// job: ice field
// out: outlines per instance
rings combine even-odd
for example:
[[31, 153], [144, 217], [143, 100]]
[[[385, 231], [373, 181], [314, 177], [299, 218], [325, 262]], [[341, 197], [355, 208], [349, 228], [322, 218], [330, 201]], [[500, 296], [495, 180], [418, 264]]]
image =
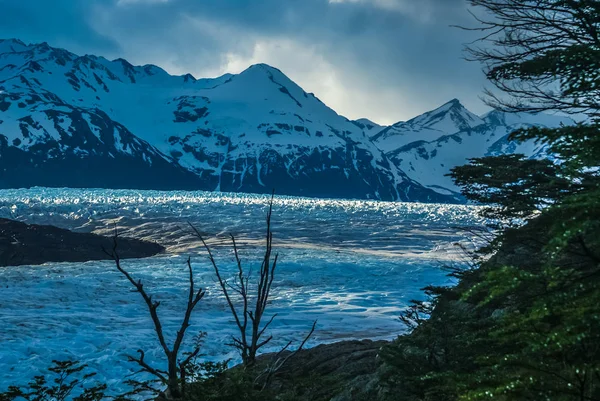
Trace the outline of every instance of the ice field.
[[[314, 199], [275, 196], [273, 210], [274, 251], [280, 254], [268, 317], [279, 314], [270, 328], [275, 340], [270, 345], [272, 351], [294, 339], [300, 339], [309, 330], [313, 320], [318, 320], [316, 333], [306, 346], [348, 339], [392, 339], [404, 330], [397, 316], [411, 299], [422, 298], [421, 287], [432, 284], [451, 284], [442, 266], [461, 264], [463, 256], [457, 243], [468, 246], [475, 240], [463, 228], [483, 226], [473, 206]], [[40, 224], [51, 224], [83, 232], [110, 234], [116, 225], [121, 235], [156, 241], [168, 247], [166, 253], [152, 258], [123, 261], [123, 266], [144, 283], [147, 291], [161, 301], [160, 313], [167, 336], [172, 339], [182, 319], [187, 295], [186, 258], [191, 256], [197, 284], [207, 288], [207, 294], [194, 312], [188, 338], [201, 331], [208, 333], [202, 354], [211, 359], [236, 358], [235, 352], [224, 345], [236, 328], [217, 286], [214, 272], [197, 240], [191, 236], [187, 222], [191, 222], [208, 238], [220, 266], [231, 276], [235, 268], [228, 236], [233, 233], [241, 245], [242, 261], [247, 268], [258, 269], [264, 233], [268, 196], [240, 194], [114, 190], [82, 190], [36, 188], [28, 190], [0, 190], [0, 216]], [[146, 350], [148, 360], [161, 361], [162, 354], [144, 303], [110, 261], [80, 263], [49, 263], [42, 266], [0, 267], [0, 392], [9, 384], [20, 383], [43, 371], [53, 359], [76, 359], [89, 364], [113, 389], [121, 389], [123, 378], [137, 368], [126, 361], [125, 355], [140, 348]]]

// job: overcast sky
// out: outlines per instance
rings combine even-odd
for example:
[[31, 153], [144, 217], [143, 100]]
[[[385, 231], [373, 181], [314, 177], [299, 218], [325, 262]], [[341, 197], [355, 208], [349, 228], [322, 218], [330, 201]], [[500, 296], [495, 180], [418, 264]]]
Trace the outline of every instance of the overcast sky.
[[389, 124], [410, 118], [440, 105], [453, 98], [458, 98], [473, 112], [482, 113], [488, 110], [479, 99], [485, 82], [478, 64], [463, 60], [462, 44], [473, 39], [472, 35], [450, 25], [472, 25], [473, 21], [467, 10], [466, 0], [0, 0], [0, 38], [18, 38], [28, 43], [44, 42], [82, 54], [95, 54], [111, 58], [124, 57], [134, 64], [155, 64], [174, 74], [192, 73], [196, 77], [214, 77], [227, 72], [238, 73], [254, 63], [267, 63], [280, 69], [308, 92], [312, 92], [339, 113], [349, 118], [367, 117], [381, 124]]

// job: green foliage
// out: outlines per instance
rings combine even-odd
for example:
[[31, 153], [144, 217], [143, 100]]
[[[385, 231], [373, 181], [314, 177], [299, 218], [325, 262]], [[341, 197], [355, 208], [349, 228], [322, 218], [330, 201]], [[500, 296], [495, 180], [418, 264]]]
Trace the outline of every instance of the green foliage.
[[84, 386], [83, 382], [92, 378], [96, 373], [83, 373], [87, 366], [73, 361], [53, 361], [53, 365], [48, 369], [51, 374], [51, 380], [41, 375], [34, 378], [28, 385], [23, 387], [13, 386], [9, 387], [8, 391], [4, 393], [0, 393], [0, 401], [24, 400], [29, 401], [65, 401], [69, 400], [78, 401], [99, 401], [106, 398], [104, 393], [106, 389], [106, 385], [102, 384], [97, 384], [93, 386]]
[[574, 184], [566, 178], [561, 176], [558, 167], [548, 160], [527, 159], [521, 154], [471, 159], [469, 165], [454, 168], [450, 175], [458, 185], [463, 187], [462, 193], [469, 199], [492, 206], [484, 211], [485, 216], [493, 218], [524, 218], [529, 217], [569, 193]]
[[[522, 227], [510, 228], [500, 234], [497, 247], [489, 248], [492, 254], [480, 264], [479, 269], [464, 276], [457, 287], [430, 292], [431, 319], [418, 321], [411, 333], [400, 337], [382, 355], [387, 367], [383, 377], [397, 400], [486, 400], [491, 398], [502, 400], [600, 400], [600, 244], [597, 235], [600, 218], [600, 197], [597, 191], [576, 194], [544, 210]], [[406, 312], [409, 318], [423, 303], [416, 303]], [[415, 319], [403, 318], [414, 325]]]
[[488, 78], [495, 80], [505, 80], [509, 79], [528, 80], [539, 78], [554, 77], [561, 76], [560, 87], [562, 96], [573, 96], [578, 101], [582, 101], [578, 98], [587, 96], [590, 92], [600, 90], [600, 50], [583, 45], [575, 44], [574, 45], [541, 53], [533, 57], [515, 62], [504, 63], [493, 68], [488, 73]]
[[[412, 332], [401, 336], [390, 346], [383, 349], [381, 356], [386, 366], [381, 373], [382, 381], [388, 389], [389, 399], [406, 401], [413, 400], [443, 401], [456, 399], [460, 391], [456, 377], [477, 370], [478, 365], [473, 355], [488, 347], [488, 340], [475, 335], [489, 328], [490, 320], [488, 315], [471, 307], [460, 299], [459, 287], [451, 289], [429, 289], [429, 297], [425, 311], [432, 310], [429, 320], [419, 322]], [[412, 308], [421, 308], [422, 302], [417, 302], [405, 313], [410, 317], [413, 313]]]
[[249, 372], [241, 368], [235, 368], [230, 370], [226, 370], [226, 365], [220, 364], [205, 363], [199, 368], [205, 372], [200, 379], [191, 385], [186, 393], [186, 400], [193, 401], [227, 401], [231, 400], [248, 401], [258, 401], [262, 400], [266, 401], [273, 399], [270, 395], [254, 385], [254, 376]]
[[600, 7], [597, 0], [470, 0], [471, 4], [481, 9], [479, 15], [491, 14], [490, 18], [477, 19], [481, 26], [471, 29], [485, 33], [481, 40], [468, 46], [467, 50], [472, 59], [479, 61], [484, 65], [484, 71], [488, 80], [500, 90], [510, 95], [509, 99], [503, 98], [497, 93], [488, 92], [488, 101], [491, 105], [512, 111], [533, 111], [556, 110], [583, 112], [598, 116], [600, 88], [600, 48], [598, 38], [598, 22], [600, 18]]
[[[488, 64], [486, 75], [497, 87], [514, 97], [515, 102], [496, 102], [513, 111], [548, 109], [587, 112], [590, 118], [584, 123], [552, 129], [529, 127], [515, 131], [509, 139], [535, 141], [554, 157], [554, 161], [526, 159], [522, 154], [473, 159], [469, 165], [453, 169], [451, 175], [468, 199], [486, 205], [484, 215], [496, 220], [497, 237], [479, 251], [478, 269], [463, 275], [455, 288], [430, 292], [428, 304], [414, 303], [402, 319], [412, 331], [400, 337], [383, 352], [385, 367], [382, 376], [389, 389], [390, 400], [565, 400], [600, 400], [600, 235], [600, 22], [600, 2], [588, 0], [470, 0], [495, 15], [484, 30], [499, 49], [472, 51], [476, 58]], [[433, 305], [429, 321], [410, 318], [425, 305]]]
[[589, 122], [552, 129], [539, 127], [532, 127], [515, 131], [511, 134], [510, 139], [520, 141], [533, 140], [540, 144], [547, 145], [549, 152], [558, 156], [562, 162], [560, 166], [561, 172], [569, 177], [576, 178], [582, 180], [586, 179], [595, 181], [597, 178], [597, 173], [589, 169], [600, 166], [600, 137], [597, 136], [600, 126], [597, 122]]

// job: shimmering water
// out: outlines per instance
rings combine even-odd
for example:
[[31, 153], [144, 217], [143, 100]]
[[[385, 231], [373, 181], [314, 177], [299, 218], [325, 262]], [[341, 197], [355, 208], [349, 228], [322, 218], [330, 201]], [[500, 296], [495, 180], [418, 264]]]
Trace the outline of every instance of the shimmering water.
[[[312, 344], [354, 338], [392, 338], [404, 330], [396, 317], [410, 299], [421, 297], [421, 288], [430, 284], [449, 284], [442, 265], [461, 263], [457, 242], [468, 246], [471, 240], [462, 228], [484, 224], [472, 206], [274, 197], [273, 229], [280, 258], [270, 313], [279, 314], [272, 328], [274, 349], [306, 332], [314, 319], [319, 321]], [[147, 289], [163, 302], [160, 311], [167, 332], [173, 334], [181, 321], [186, 290], [185, 259], [191, 255], [197, 280], [209, 293], [197, 308], [189, 333], [208, 332], [204, 353], [213, 360], [236, 356], [225, 345], [235, 328], [215, 283], [214, 273], [197, 241], [190, 234], [189, 221], [207, 236], [226, 275], [233, 275], [234, 263], [228, 236], [233, 233], [240, 243], [243, 263], [256, 271], [265, 229], [265, 216], [269, 197], [259, 195], [117, 190], [83, 190], [35, 188], [28, 190], [0, 190], [0, 217], [8, 217], [31, 223], [51, 224], [79, 231], [109, 234], [117, 227], [121, 234], [156, 241], [167, 246], [167, 254], [147, 259], [125, 261], [124, 265], [135, 277], [143, 280]], [[0, 384], [19, 382], [36, 374], [53, 359], [78, 358], [99, 370], [101, 378], [118, 387], [124, 376], [134, 368], [125, 361], [124, 355], [140, 348], [147, 350], [149, 360], [160, 361], [160, 350], [139, 294], [134, 293], [109, 261], [0, 268]]]

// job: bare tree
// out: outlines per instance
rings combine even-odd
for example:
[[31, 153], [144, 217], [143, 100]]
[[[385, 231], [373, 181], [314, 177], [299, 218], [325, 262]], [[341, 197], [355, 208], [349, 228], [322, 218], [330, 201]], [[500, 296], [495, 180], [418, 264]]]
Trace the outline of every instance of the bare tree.
[[[510, 96], [503, 99], [490, 90], [486, 92], [486, 102], [492, 107], [511, 112], [537, 112], [551, 110], [572, 113], [591, 113], [597, 116], [600, 109], [600, 87], [598, 83], [600, 67], [600, 28], [598, 21], [600, 2], [595, 0], [469, 0], [478, 13], [473, 15], [479, 26], [464, 29], [483, 33], [483, 37], [467, 46], [468, 59], [482, 62], [486, 76], [498, 90]], [[578, 64], [578, 68], [572, 68], [573, 64]]]
[[141, 280], [135, 280], [122, 266], [117, 250], [117, 233], [115, 229], [112, 250], [108, 251], [104, 248], [105, 253], [113, 259], [119, 272], [134, 286], [136, 291], [140, 293], [149, 310], [154, 326], [155, 331], [168, 363], [168, 367], [166, 371], [150, 366], [145, 360], [145, 352], [140, 349], [138, 358], [128, 354], [128, 360], [135, 363], [141, 367], [140, 372], [146, 372], [154, 376], [167, 386], [166, 397], [170, 399], [180, 399], [185, 395], [186, 369], [192, 359], [197, 356], [200, 350], [199, 343], [181, 362], [178, 357], [186, 332], [190, 325], [191, 314], [198, 303], [205, 295], [205, 291], [201, 288], [196, 291], [195, 287], [191, 259], [187, 258], [187, 264], [189, 276], [189, 287], [187, 304], [182, 323], [178, 331], [172, 349], [166, 342], [161, 322], [157, 312], [160, 302], [152, 300], [152, 295], [148, 295], [143, 286]]
[[[278, 254], [272, 255], [272, 247], [273, 235], [271, 229], [271, 221], [274, 196], [272, 194], [266, 219], [266, 234], [265, 251], [261, 264], [257, 282], [255, 286], [256, 294], [251, 294], [250, 281], [251, 271], [244, 271], [235, 238], [232, 234], [231, 239], [237, 266], [237, 273], [232, 282], [224, 279], [211, 250], [199, 230], [190, 223], [194, 235], [199, 238], [208, 254], [209, 259], [213, 267], [219, 284], [239, 331], [239, 336], [233, 336], [230, 345], [239, 350], [244, 367], [252, 366], [256, 361], [257, 352], [274, 338], [265, 334], [267, 329], [274, 320], [277, 314], [272, 315], [263, 325], [263, 320], [268, 304], [278, 259]], [[238, 294], [242, 306], [236, 306], [231, 293]], [[314, 331], [315, 323], [311, 331], [302, 343], [301, 348]], [[284, 349], [288, 348], [291, 344], [290, 342]]]

